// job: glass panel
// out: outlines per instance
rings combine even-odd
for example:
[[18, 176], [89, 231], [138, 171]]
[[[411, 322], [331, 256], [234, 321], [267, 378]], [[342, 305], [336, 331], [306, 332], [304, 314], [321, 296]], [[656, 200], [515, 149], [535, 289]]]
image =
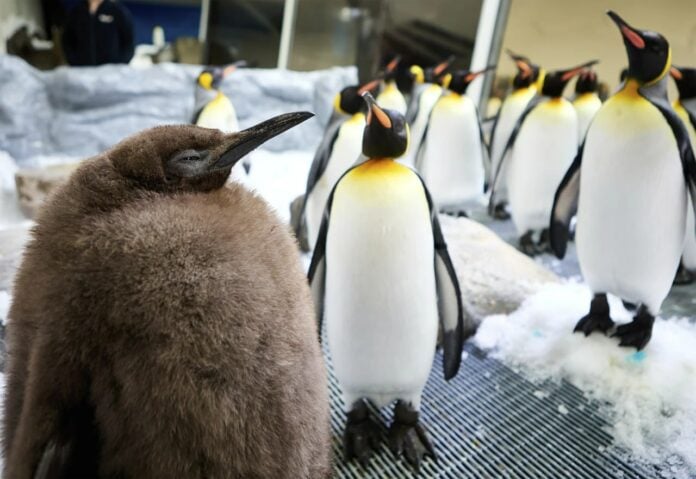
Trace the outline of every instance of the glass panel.
[[208, 64], [220, 64], [227, 63], [240, 59], [246, 60], [250, 66], [269, 68], [274, 68], [277, 64], [284, 5], [284, 0], [213, 0], [211, 3], [208, 34]]
[[426, 2], [419, 0], [301, 0], [298, 6], [294, 46], [290, 60], [290, 68], [308, 70], [340, 65], [355, 64], [359, 66], [361, 79], [365, 80], [373, 75], [377, 69], [395, 54], [401, 54], [405, 67], [413, 63], [428, 65], [436, 63], [452, 54], [457, 56], [455, 67], [467, 68], [472, 55], [482, 0], [433, 0]]

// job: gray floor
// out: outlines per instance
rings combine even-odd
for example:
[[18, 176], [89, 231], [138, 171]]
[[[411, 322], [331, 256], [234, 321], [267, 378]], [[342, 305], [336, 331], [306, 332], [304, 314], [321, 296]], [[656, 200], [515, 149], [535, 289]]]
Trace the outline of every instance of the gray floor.
[[[459, 375], [448, 384], [442, 379], [441, 358], [437, 357], [423, 400], [423, 420], [433, 439], [439, 458], [437, 462], [427, 460], [422, 466], [418, 477], [467, 478], [615, 478], [637, 478], [670, 477], [669, 468], [657, 468], [632, 463], [625, 452], [612, 447], [612, 438], [606, 431], [607, 421], [595, 403], [588, 402], [579, 390], [567, 383], [532, 384], [519, 374], [472, 346], [467, 346], [467, 355]], [[365, 470], [356, 463], [344, 463], [341, 448], [341, 436], [345, 419], [339, 388], [335, 378], [331, 376], [332, 415], [336, 476], [350, 478], [387, 478], [414, 477], [412, 470], [394, 457], [385, 445], [377, 453]], [[13, 232], [0, 231], [0, 290], [8, 290], [20, 257], [18, 248], [23, 242], [27, 231], [17, 230]], [[674, 288], [663, 308], [663, 315], [696, 316], [695, 285]], [[579, 276], [579, 268], [575, 256], [574, 245], [570, 245], [568, 257], [562, 263], [548, 254], [537, 259], [563, 277]], [[514, 229], [510, 222], [491, 222], [483, 210], [471, 212], [471, 217], [489, 226], [510, 243], [516, 244]], [[390, 419], [390, 411], [378, 412], [386, 429]], [[571, 413], [559, 414], [560, 405], [565, 405]], [[0, 353], [0, 368], [4, 360], [4, 354]]]

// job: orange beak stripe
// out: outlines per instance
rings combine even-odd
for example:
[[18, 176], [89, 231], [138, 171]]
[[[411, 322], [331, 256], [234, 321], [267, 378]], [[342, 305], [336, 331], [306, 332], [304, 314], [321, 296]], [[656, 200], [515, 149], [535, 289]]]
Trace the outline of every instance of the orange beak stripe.
[[645, 41], [634, 31], [628, 27], [623, 24], [620, 28], [623, 35], [635, 48], [641, 49], [645, 48]]
[[[373, 105], [370, 113], [374, 113], [374, 115], [382, 126], [386, 128], [392, 128], [392, 123], [389, 117], [385, 112], [375, 105]], [[368, 124], [370, 123], [372, 115], [368, 115]]]
[[388, 72], [392, 72], [397, 66], [399, 63], [400, 59], [398, 56], [391, 61], [389, 63], [386, 67], [386, 69]]
[[671, 76], [675, 79], [677, 80], [681, 80], [683, 77], [683, 75], [680, 70], [679, 70], [675, 67], [671, 67], [670, 72]]
[[381, 80], [373, 80], [369, 82], [360, 87], [357, 94], [361, 95], [365, 92], [373, 90], [377, 86], [380, 81]]

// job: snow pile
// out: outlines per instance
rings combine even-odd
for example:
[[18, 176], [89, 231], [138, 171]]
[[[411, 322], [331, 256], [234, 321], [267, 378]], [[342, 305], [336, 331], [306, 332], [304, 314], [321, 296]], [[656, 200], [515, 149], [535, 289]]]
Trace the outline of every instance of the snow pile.
[[[696, 472], [696, 325], [685, 319], [656, 320], [651, 342], [641, 353], [632, 348], [618, 348], [618, 340], [596, 333], [587, 338], [580, 334], [571, 334], [577, 321], [588, 312], [591, 295], [584, 285], [567, 283], [562, 285], [549, 285], [530, 298], [514, 314], [491, 316], [485, 319], [475, 338], [477, 346], [492, 350], [492, 355], [519, 369], [533, 381], [565, 379], [584, 391], [587, 397], [605, 403], [616, 444], [627, 449], [638, 458], [657, 464], [666, 462], [681, 470], [679, 477], [693, 477]], [[612, 318], [618, 323], [629, 322], [631, 317], [618, 300], [611, 298]], [[681, 461], [675, 456], [680, 456], [686, 464], [678, 465]]]
[[[4, 325], [6, 324], [10, 306], [11, 302], [11, 298], [10, 294], [6, 291], [0, 290], [0, 324]], [[0, 394], [0, 397], [2, 397], [2, 394]]]
[[304, 194], [308, 172], [314, 154], [313, 151], [291, 150], [280, 153], [267, 150], [257, 150], [250, 154], [251, 164], [249, 179], [246, 183], [267, 201], [278, 213], [285, 222], [289, 222], [290, 216], [289, 205], [299, 194]]

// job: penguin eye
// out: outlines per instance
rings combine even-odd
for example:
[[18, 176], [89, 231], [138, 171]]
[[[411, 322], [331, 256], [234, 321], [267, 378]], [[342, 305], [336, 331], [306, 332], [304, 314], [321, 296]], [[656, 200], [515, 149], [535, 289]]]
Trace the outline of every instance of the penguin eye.
[[193, 150], [186, 150], [176, 154], [172, 159], [172, 160], [180, 162], [189, 162], [196, 161], [200, 160], [201, 156], [197, 151]]

